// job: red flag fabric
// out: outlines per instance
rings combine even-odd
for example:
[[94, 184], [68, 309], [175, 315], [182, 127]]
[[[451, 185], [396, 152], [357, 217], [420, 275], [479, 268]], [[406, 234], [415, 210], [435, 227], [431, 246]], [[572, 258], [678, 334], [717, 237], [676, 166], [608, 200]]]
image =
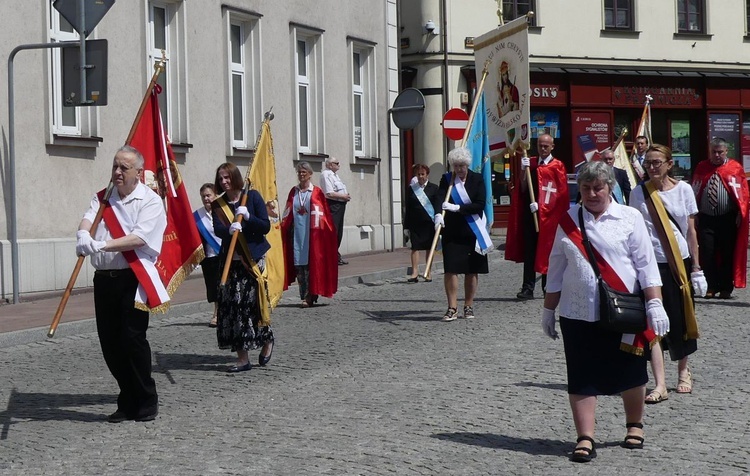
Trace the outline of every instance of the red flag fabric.
[[[530, 157], [531, 171], [536, 170], [538, 195], [535, 197], [538, 205], [539, 231], [535, 263], [535, 271], [542, 273], [547, 273], [549, 256], [560, 217], [568, 210], [570, 201], [567, 184], [567, 176], [564, 164], [559, 159], [553, 159], [547, 166], [537, 167], [538, 157]], [[522, 226], [522, 213], [528, 213], [529, 201], [529, 194], [522, 194], [519, 180], [525, 180], [525, 173], [518, 173], [516, 177], [512, 193], [506, 241], [505, 259], [519, 263], [524, 261], [524, 249], [525, 245]]]
[[[315, 185], [311, 196], [310, 203], [309, 270], [309, 293], [331, 298], [337, 290], [338, 275], [337, 252], [337, 238], [331, 215], [324, 195], [321, 189]], [[293, 246], [291, 239], [294, 223], [294, 210], [293, 201], [296, 187], [292, 187], [289, 193], [282, 219], [281, 228], [286, 268], [284, 290], [295, 280], [297, 273], [294, 265]]]
[[[183, 281], [195, 268], [205, 256], [199, 233], [194, 224], [190, 202], [162, 122], [157, 97], [158, 92], [156, 87], [150, 95], [143, 113], [137, 125], [129, 145], [138, 149], [144, 158], [143, 182], [164, 199], [167, 215], [167, 223], [161, 252], [156, 264], [161, 279], [171, 297]], [[155, 309], [151, 307], [150, 311], [166, 311], [167, 306]]]
[[723, 185], [727, 191], [728, 195], [738, 208], [741, 216], [737, 231], [738, 235], [734, 251], [734, 286], [738, 288], [746, 288], [748, 235], [749, 225], [749, 213], [750, 193], [743, 166], [737, 160], [729, 159], [725, 164], [715, 167], [709, 159], [699, 162], [693, 174], [691, 182], [696, 196], [696, 201], [700, 204], [701, 197], [709, 180], [714, 173], [718, 173]]

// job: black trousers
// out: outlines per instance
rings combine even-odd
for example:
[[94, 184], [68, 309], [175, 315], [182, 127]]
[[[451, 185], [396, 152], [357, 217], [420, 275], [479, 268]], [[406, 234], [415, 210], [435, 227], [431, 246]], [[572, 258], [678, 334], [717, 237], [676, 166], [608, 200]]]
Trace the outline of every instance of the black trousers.
[[149, 313], [134, 308], [134, 298], [138, 285], [135, 275], [130, 269], [113, 271], [96, 271], [94, 278], [94, 295], [97, 330], [104, 358], [109, 370], [119, 385], [120, 391], [117, 401], [119, 410], [132, 418], [149, 415], [158, 410], [158, 398], [154, 381], [152, 377], [151, 350], [146, 335], [149, 322]]
[[[335, 200], [327, 199], [327, 201], [337, 233], [338, 246], [340, 246], [343, 237], [344, 219], [345, 212], [346, 202], [337, 201]], [[339, 252], [339, 258], [341, 256]]]
[[734, 288], [734, 251], [738, 232], [736, 224], [737, 213], [730, 213], [718, 216], [713, 216], [700, 213], [698, 217], [698, 239], [700, 250], [700, 263], [705, 275], [709, 290], [716, 292], [732, 292]]

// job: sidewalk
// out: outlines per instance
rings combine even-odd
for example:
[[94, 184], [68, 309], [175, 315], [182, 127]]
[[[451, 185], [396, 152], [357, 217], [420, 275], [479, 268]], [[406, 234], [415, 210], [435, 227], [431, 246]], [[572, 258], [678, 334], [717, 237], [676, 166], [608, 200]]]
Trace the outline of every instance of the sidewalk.
[[[60, 303], [62, 292], [39, 295], [21, 295], [19, 304], [0, 304], [0, 348], [9, 340], [16, 343], [36, 341], [46, 338], [47, 330]], [[406, 248], [399, 248], [394, 251], [381, 251], [357, 255], [345, 256], [348, 265], [339, 266], [339, 287], [348, 286], [391, 278], [406, 277], [410, 262], [410, 250]], [[73, 323], [83, 324], [82, 321], [88, 321], [81, 329], [86, 330], [95, 330], [93, 321], [94, 313], [93, 288], [76, 290], [69, 298], [56, 334], [63, 335], [80, 332], [81, 326], [76, 330], [70, 328]], [[201, 274], [193, 274], [179, 287], [172, 300], [172, 308], [181, 304], [196, 303], [205, 303], [205, 287]], [[29, 336], [22, 337], [16, 333], [33, 329], [36, 337], [31, 341]], [[433, 269], [441, 269], [442, 255], [437, 252]]]

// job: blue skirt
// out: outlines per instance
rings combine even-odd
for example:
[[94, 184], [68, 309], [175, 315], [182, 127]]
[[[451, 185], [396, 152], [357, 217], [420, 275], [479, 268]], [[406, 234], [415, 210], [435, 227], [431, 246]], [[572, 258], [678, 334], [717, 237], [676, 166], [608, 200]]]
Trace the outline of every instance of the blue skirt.
[[601, 328], [598, 323], [565, 318], [561, 316], [560, 321], [566, 361], [569, 394], [594, 396], [599, 395], [614, 395], [635, 387], [645, 385], [648, 381], [646, 358], [619, 349], [622, 334], [607, 331]]

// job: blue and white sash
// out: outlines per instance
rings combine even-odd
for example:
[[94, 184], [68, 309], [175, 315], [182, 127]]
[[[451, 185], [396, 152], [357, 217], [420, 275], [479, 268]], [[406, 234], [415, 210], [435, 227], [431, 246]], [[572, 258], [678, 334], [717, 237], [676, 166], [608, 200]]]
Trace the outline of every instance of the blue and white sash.
[[[494, 247], [490, 238], [487, 228], [486, 218], [482, 215], [476, 214], [470, 215], [463, 215], [477, 239], [475, 245], [475, 251], [480, 254], [485, 255], [489, 253]], [[455, 204], [462, 205], [471, 203], [463, 182], [456, 176], [451, 193], [451, 197]]]
[[217, 239], [211, 231], [209, 231], [201, 216], [198, 211], [194, 211], [193, 214], [196, 224], [200, 234], [205, 241], [214, 252], [218, 256], [220, 249], [220, 244]]
[[425, 193], [423, 188], [419, 184], [415, 182], [410, 185], [411, 188], [420, 204], [431, 219], [434, 217], [435, 213], [433, 206], [429, 199]]
[[618, 204], [626, 205], [625, 204], [623, 193], [621, 188], [618, 182], [616, 181], [615, 180], [615, 185], [612, 193], [613, 193], [615, 199]]

